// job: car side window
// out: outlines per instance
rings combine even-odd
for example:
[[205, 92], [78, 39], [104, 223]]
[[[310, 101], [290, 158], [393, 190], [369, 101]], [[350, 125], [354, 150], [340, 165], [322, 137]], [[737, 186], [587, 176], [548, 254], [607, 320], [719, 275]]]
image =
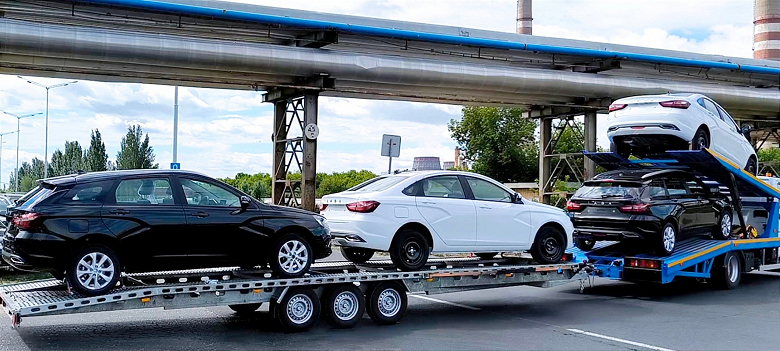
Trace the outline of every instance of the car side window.
[[498, 186], [484, 180], [470, 177], [466, 177], [468, 184], [472, 191], [475, 200], [507, 202], [511, 202], [512, 200], [511, 194]]
[[106, 194], [113, 185], [113, 181], [106, 181], [102, 182], [96, 182], [76, 185], [63, 196], [59, 201], [65, 204], [101, 204]]
[[423, 196], [430, 197], [447, 198], [466, 199], [465, 193], [458, 177], [459, 176], [436, 176], [423, 180], [421, 184]]
[[734, 119], [726, 112], [722, 108], [718, 107], [719, 112], [720, 110], [721, 117], [727, 125], [729, 125], [731, 130], [739, 133], [740, 129], [738, 125]]
[[139, 179], [126, 179], [121, 181], [115, 191], [116, 204], [131, 205], [170, 205], [174, 204], [172, 189], [168, 178], [141, 178]]
[[240, 207], [240, 198], [231, 192], [215, 184], [199, 180], [182, 178], [181, 183], [188, 205], [199, 206], [232, 207]]
[[690, 193], [698, 195], [706, 195], [706, 191], [702, 185], [695, 181], [687, 181], [686, 184], [690, 192]]
[[688, 195], [688, 191], [683, 181], [679, 179], [670, 179], [666, 181], [666, 185], [667, 193], [671, 196], [681, 196]]
[[667, 196], [666, 193], [663, 182], [659, 180], [655, 180], [650, 183], [647, 188], [647, 192], [650, 198], [654, 198], [663, 197]]
[[707, 99], [704, 99], [704, 107], [715, 116], [722, 119], [715, 104], [711, 101]]

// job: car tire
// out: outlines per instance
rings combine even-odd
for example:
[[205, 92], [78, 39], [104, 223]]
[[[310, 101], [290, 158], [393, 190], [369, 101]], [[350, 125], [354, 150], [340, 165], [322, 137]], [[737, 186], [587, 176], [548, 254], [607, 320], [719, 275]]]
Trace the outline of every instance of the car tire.
[[586, 239], [574, 239], [574, 243], [577, 248], [584, 251], [588, 251], [592, 250], [595, 245], [595, 241], [594, 240]]
[[402, 231], [396, 235], [391, 245], [390, 252], [391, 260], [395, 266], [403, 271], [414, 271], [422, 269], [427, 262], [430, 251], [430, 247], [427, 239], [420, 233], [414, 230], [407, 229]]
[[735, 289], [739, 284], [741, 279], [742, 263], [740, 255], [733, 252], [728, 252], [717, 258], [711, 272], [711, 280], [717, 288], [728, 290]]
[[691, 146], [692, 150], [701, 150], [705, 148], [710, 148], [710, 141], [705, 130], [700, 127], [695, 134], [691, 142]]
[[373, 257], [375, 251], [370, 249], [358, 248], [342, 247], [341, 251], [344, 257], [351, 262], [358, 264], [365, 263]]
[[229, 308], [235, 312], [240, 315], [248, 315], [252, 314], [256, 311], [261, 307], [262, 303], [250, 303], [248, 304], [240, 304], [228, 305]]
[[272, 271], [278, 276], [290, 278], [301, 277], [310, 270], [314, 255], [311, 247], [306, 238], [299, 234], [295, 233], [290, 233], [282, 236], [276, 240], [272, 246], [271, 252], [269, 255], [269, 264]]
[[749, 173], [754, 176], [757, 175], [758, 168], [757, 170], [756, 158], [750, 157], [744, 169]]
[[611, 142], [610, 145], [610, 151], [614, 153], [616, 153], [620, 156], [625, 158], [629, 158], [632, 152], [632, 149], [630, 145], [626, 145], [625, 143], [617, 143]]
[[733, 223], [733, 219], [730, 208], [724, 208], [719, 217], [716, 226], [713, 228], [712, 233], [713, 238], [720, 240], [726, 240], [730, 238], [731, 234], [731, 230]]
[[657, 244], [657, 253], [662, 256], [667, 256], [672, 254], [676, 245], [677, 233], [677, 229], [673, 222], [667, 222], [663, 227], [660, 234]]
[[497, 252], [489, 252], [485, 253], [484, 252], [474, 254], [482, 260], [487, 260], [492, 259], [499, 253]]
[[365, 312], [366, 306], [365, 296], [361, 290], [356, 286], [352, 284], [342, 284], [334, 287], [328, 294], [323, 307], [329, 324], [336, 328], [351, 328], [358, 324]]
[[565, 236], [559, 229], [552, 226], [544, 226], [537, 233], [530, 251], [533, 258], [536, 262], [543, 264], [554, 264], [560, 262], [563, 257], [567, 245]]
[[376, 324], [383, 325], [387, 325], [394, 324], [400, 321], [404, 315], [406, 311], [408, 303], [408, 298], [405, 290], [400, 283], [392, 282], [381, 282], [369, 291], [367, 305], [367, 312], [369, 316]]
[[102, 295], [107, 293], [116, 287], [121, 275], [121, 266], [119, 258], [114, 251], [107, 247], [102, 245], [89, 245], [77, 251], [70, 263], [66, 269], [66, 276], [72, 288], [76, 291], [85, 295], [92, 296]]
[[310, 288], [304, 287], [291, 287], [283, 297], [278, 301], [272, 304], [272, 312], [280, 326], [285, 330], [289, 332], [299, 332], [306, 331], [314, 325], [320, 316], [321, 306], [320, 301], [315, 291]]

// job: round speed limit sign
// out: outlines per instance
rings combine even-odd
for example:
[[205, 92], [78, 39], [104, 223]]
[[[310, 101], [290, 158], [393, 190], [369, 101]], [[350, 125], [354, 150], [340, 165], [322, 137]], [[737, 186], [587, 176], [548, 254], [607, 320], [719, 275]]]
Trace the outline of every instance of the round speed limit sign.
[[306, 126], [304, 130], [304, 133], [307, 139], [314, 140], [318, 138], [319, 133], [319, 129], [317, 125], [313, 123], [311, 123]]

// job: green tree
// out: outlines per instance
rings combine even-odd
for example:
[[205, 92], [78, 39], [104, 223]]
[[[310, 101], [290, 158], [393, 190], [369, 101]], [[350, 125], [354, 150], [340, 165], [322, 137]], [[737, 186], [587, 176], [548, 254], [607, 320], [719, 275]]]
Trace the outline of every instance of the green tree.
[[774, 162], [780, 161], [780, 148], [776, 147], [771, 147], [767, 148], [763, 148], [758, 150], [758, 162], [769, 162], [776, 161]]
[[92, 130], [90, 145], [84, 155], [84, 166], [86, 171], [95, 172], [108, 170], [109, 162], [105, 144], [98, 129]]
[[129, 126], [126, 136], [122, 138], [120, 145], [120, 150], [117, 154], [116, 169], [155, 169], [159, 167], [158, 163], [154, 163], [155, 159], [153, 148], [150, 146], [148, 133], [145, 137], [142, 142], [143, 132], [140, 125]]
[[535, 137], [536, 121], [521, 117], [523, 110], [515, 108], [481, 107], [469, 106], [463, 108], [461, 121], [451, 120], [448, 127], [453, 138], [458, 142], [466, 159], [473, 164], [472, 170], [503, 182], [516, 182], [533, 181], [538, 178], [538, 144]]
[[58, 149], [52, 154], [51, 160], [49, 163], [49, 176], [59, 176], [77, 173], [80, 170], [84, 170], [83, 149], [77, 141], [66, 141], [65, 146], [65, 151], [63, 152]]
[[317, 174], [317, 185], [316, 196], [321, 197], [330, 194], [341, 192], [365, 181], [376, 177], [377, 175], [370, 171], [366, 170], [357, 171], [355, 170], [351, 170], [347, 172], [334, 172], [330, 174], [322, 173]]
[[32, 189], [36, 185], [36, 181], [43, 178], [44, 162], [38, 158], [34, 158], [31, 162], [23, 162], [19, 168], [18, 174], [12, 174], [9, 181], [15, 186], [17, 179], [19, 179], [19, 191], [26, 192]]

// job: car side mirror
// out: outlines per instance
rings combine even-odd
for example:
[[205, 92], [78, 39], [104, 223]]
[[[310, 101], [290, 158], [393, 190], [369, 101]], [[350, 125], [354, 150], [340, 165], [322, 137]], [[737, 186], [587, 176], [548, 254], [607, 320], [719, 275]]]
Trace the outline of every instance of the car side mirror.
[[741, 132], [745, 138], [749, 141], [751, 141], [751, 133], [753, 129], [752, 125], [746, 124], [741, 126]]
[[517, 203], [521, 204], [523, 203], [522, 198], [519, 194], [515, 193], [514, 193], [511, 195], [513, 204], [514, 203]]
[[239, 214], [247, 210], [251, 204], [252, 203], [251, 199], [247, 196], [241, 196], [240, 199], [240, 209], [235, 210], [230, 213], [234, 215]]

